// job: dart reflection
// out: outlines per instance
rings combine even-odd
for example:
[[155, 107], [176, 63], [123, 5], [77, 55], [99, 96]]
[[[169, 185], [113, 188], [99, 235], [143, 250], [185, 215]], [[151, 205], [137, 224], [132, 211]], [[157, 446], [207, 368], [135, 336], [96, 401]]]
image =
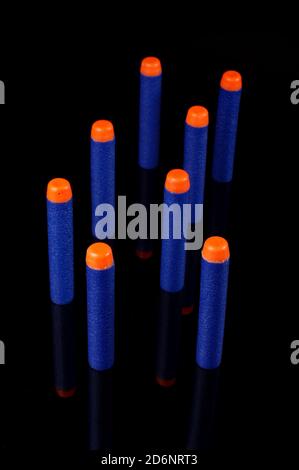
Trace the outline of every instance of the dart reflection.
[[217, 412], [218, 392], [219, 386], [220, 368], [210, 370], [206, 370], [196, 366], [194, 381], [193, 396], [187, 436], [187, 448], [200, 451], [205, 451], [213, 448], [215, 435], [215, 425]]
[[62, 305], [51, 303], [52, 331], [53, 355], [54, 377], [54, 384], [57, 395], [63, 398], [67, 398], [73, 396], [76, 390], [76, 370], [75, 347], [75, 324], [74, 307], [73, 303]]
[[113, 390], [112, 383], [112, 371], [111, 369], [99, 372], [93, 369], [89, 368], [89, 392], [88, 413], [89, 435], [89, 448], [91, 451], [106, 450], [110, 450], [112, 447], [112, 431], [113, 427], [112, 422], [112, 407], [113, 403], [112, 394]]

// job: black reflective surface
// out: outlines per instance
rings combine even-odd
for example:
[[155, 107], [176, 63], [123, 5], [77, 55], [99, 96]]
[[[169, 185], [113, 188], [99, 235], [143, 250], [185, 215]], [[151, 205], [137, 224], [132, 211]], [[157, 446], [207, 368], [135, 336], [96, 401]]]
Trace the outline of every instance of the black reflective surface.
[[[239, 454], [242, 460], [277, 461], [279, 453], [286, 460], [296, 454], [298, 437], [298, 370], [290, 362], [290, 344], [298, 335], [296, 259], [292, 247], [296, 246], [296, 176], [298, 107], [290, 104], [290, 82], [298, 77], [296, 44], [277, 33], [241, 33], [215, 34], [200, 34], [190, 48], [190, 36], [181, 34], [178, 27], [175, 41], [155, 43], [151, 37], [127, 45], [121, 44], [99, 54], [99, 48], [89, 57], [86, 48], [67, 46], [60, 59], [55, 53], [35, 54], [31, 47], [23, 51], [21, 41], [6, 65], [3, 57], [0, 80], [6, 80], [7, 105], [0, 107], [0, 141], [2, 165], [1, 204], [3, 242], [1, 259], [3, 290], [0, 320], [0, 338], [6, 346], [6, 366], [0, 366], [0, 458], [13, 464], [84, 464], [89, 456], [90, 435], [94, 436], [92, 447], [101, 446], [102, 422], [99, 403], [110, 402], [96, 379], [91, 389], [86, 355], [85, 252], [90, 241], [89, 138], [91, 122], [102, 117], [114, 120], [117, 139], [117, 194], [128, 195], [127, 203], [136, 202], [139, 61], [144, 55], [158, 55], [164, 65], [161, 159], [158, 180], [161, 189], [167, 170], [182, 166], [184, 121], [189, 105], [202, 104], [210, 110], [210, 121], [205, 214], [211, 213], [212, 201], [210, 169], [219, 78], [225, 69], [237, 68], [245, 78], [241, 106], [235, 172], [230, 197], [229, 239], [231, 247], [231, 268], [224, 351], [213, 438], [209, 442], [208, 457], [231, 461]], [[189, 416], [194, 398], [194, 372], [198, 298], [192, 314], [182, 320], [182, 337], [176, 387], [165, 390], [155, 384], [156, 327], [159, 298], [159, 245], [153, 258], [144, 263], [135, 257], [136, 242], [120, 240], [115, 244], [116, 282], [116, 358], [112, 386], [113, 448], [124, 455], [147, 450], [163, 451], [185, 449], [193, 430], [197, 446], [196, 428], [211, 423], [200, 408]], [[73, 185], [74, 199], [76, 283], [75, 311], [77, 338], [77, 393], [71, 398], [62, 399], [56, 396], [53, 370], [52, 319], [49, 307], [45, 190], [48, 180], [58, 176], [69, 178]], [[99, 404], [91, 421], [91, 402]], [[205, 396], [206, 390], [200, 388], [200, 395]], [[196, 420], [196, 413], [205, 419]]]

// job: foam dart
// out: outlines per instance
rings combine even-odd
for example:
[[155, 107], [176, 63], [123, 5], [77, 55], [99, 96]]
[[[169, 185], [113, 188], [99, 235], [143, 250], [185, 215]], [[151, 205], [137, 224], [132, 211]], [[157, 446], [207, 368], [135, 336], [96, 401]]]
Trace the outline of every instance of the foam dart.
[[229, 267], [229, 258], [230, 256], [228, 242], [222, 237], [214, 236], [206, 240], [202, 251], [201, 272], [200, 295], [199, 315], [196, 358], [197, 365], [205, 369], [214, 369], [220, 366], [222, 355], [226, 307]]
[[[155, 203], [157, 198], [158, 165], [159, 161], [160, 133], [160, 118], [161, 98], [162, 70], [160, 60], [154, 57], [148, 57], [142, 60], [140, 71], [140, 92], [139, 115], [139, 141], [138, 164], [138, 199], [148, 210], [151, 203]], [[138, 239], [136, 243], [136, 255], [143, 261], [150, 259], [152, 257], [154, 249], [154, 242], [149, 238], [145, 239]]]
[[215, 181], [226, 183], [232, 181], [237, 131], [239, 110], [242, 87], [242, 78], [239, 72], [233, 71], [228, 71], [223, 74], [221, 81], [218, 101], [218, 105], [216, 121], [213, 159], [212, 168], [212, 176]]
[[52, 328], [53, 348], [54, 382], [55, 390], [58, 396], [62, 398], [68, 398], [73, 396], [76, 391], [76, 363], [75, 359], [76, 355], [75, 340], [75, 320], [73, 303], [65, 305], [52, 304], [51, 305]]
[[[91, 131], [90, 163], [91, 179], [91, 195], [92, 217], [92, 233], [95, 238], [96, 236], [96, 225], [100, 218], [96, 214], [97, 207], [101, 204], [111, 204], [115, 209], [115, 138], [113, 125], [110, 121], [104, 120], [99, 120], [93, 123]], [[113, 229], [113, 233], [107, 232], [107, 238], [112, 238], [115, 234]]]
[[88, 337], [88, 359], [90, 367], [98, 371], [110, 369], [113, 365], [114, 361], [114, 284], [115, 272], [113, 256], [111, 247], [105, 243], [99, 242], [93, 244], [88, 248], [86, 256], [87, 296], [87, 315]]
[[[184, 169], [189, 173], [191, 188], [190, 186], [189, 201], [192, 207], [190, 229], [194, 232], [196, 225], [202, 225], [202, 210], [195, 212], [195, 204], [199, 204], [203, 205], [204, 197], [207, 147], [209, 116], [208, 111], [205, 107], [199, 106], [193, 106], [188, 111], [185, 123], [184, 150]], [[200, 247], [196, 250], [188, 250], [186, 254], [186, 266], [182, 314], [187, 315], [193, 311], [195, 293], [200, 266]]]
[[[189, 200], [192, 205], [197, 204], [203, 204], [204, 197], [206, 162], [208, 131], [209, 117], [208, 110], [201, 106], [193, 106], [188, 111], [185, 123], [184, 146], [184, 169], [188, 172], [190, 180], [190, 186]], [[192, 211], [191, 223], [196, 223], [195, 212]]]
[[159, 162], [160, 132], [160, 118], [161, 96], [162, 74], [162, 67], [159, 59], [154, 57], [148, 57], [142, 60], [140, 71], [140, 97], [139, 120], [139, 167], [146, 169], [152, 169], [157, 167]]
[[[188, 202], [188, 195], [190, 187], [189, 176], [187, 172], [181, 169], [176, 169], [170, 171], [167, 175], [164, 190], [164, 206], [162, 217], [162, 243], [160, 277], [160, 309], [158, 325], [158, 348], [156, 374], [156, 380], [162, 386], [170, 386], [174, 384], [176, 379], [177, 357], [179, 338], [179, 324], [181, 305], [181, 296], [184, 284], [185, 262], [185, 240], [184, 236], [185, 230], [183, 216], [182, 206]], [[171, 212], [171, 204], [175, 204], [179, 210]], [[168, 206], [168, 212], [173, 216], [167, 217], [166, 210]]]
[[74, 295], [74, 273], [73, 250], [73, 216], [72, 193], [70, 184], [66, 179], [60, 178], [55, 178], [48, 183], [47, 192], [47, 208], [48, 230], [49, 277], [50, 281], [50, 296], [53, 303], [62, 305], [72, 302]]

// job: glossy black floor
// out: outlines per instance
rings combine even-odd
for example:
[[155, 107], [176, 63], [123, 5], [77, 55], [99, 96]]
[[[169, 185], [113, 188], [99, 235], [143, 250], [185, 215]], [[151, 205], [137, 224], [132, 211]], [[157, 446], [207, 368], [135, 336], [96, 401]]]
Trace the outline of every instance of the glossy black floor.
[[[138, 69], [141, 58], [147, 55], [159, 55], [163, 65], [163, 101], [160, 181], [162, 186], [167, 169], [182, 165], [183, 128], [186, 111], [192, 104], [202, 104], [210, 110], [209, 153], [205, 214], [208, 220], [211, 204], [210, 165], [218, 85], [222, 72], [228, 69], [239, 69], [244, 80], [234, 181], [232, 186], [230, 220], [228, 230], [232, 257], [223, 366], [216, 377], [206, 377], [195, 368], [194, 353], [197, 313], [182, 319], [181, 358], [176, 388], [163, 390], [155, 384], [155, 326], [159, 288], [159, 246], [150, 262], [142, 262], [135, 258], [133, 241], [121, 241], [116, 244], [117, 341], [115, 369], [105, 391], [112, 402], [114, 452], [124, 455], [142, 455], [144, 451], [165, 452], [183, 450], [195, 438], [189, 435], [196, 424], [190, 424], [189, 418], [196, 412], [192, 401], [195, 378], [199, 395], [206, 403], [200, 412], [204, 430], [198, 430], [205, 458], [235, 459], [238, 455], [269, 461], [279, 455], [292, 458], [298, 438], [298, 371], [290, 362], [290, 342], [298, 337], [298, 318], [296, 304], [296, 282], [288, 264], [296, 252], [296, 234], [291, 222], [297, 213], [293, 207], [295, 182], [292, 177], [299, 142], [294, 131], [299, 109], [290, 103], [290, 82], [298, 77], [298, 68], [294, 61], [294, 45], [286, 38], [273, 35], [252, 33], [240, 35], [237, 44], [232, 35], [204, 36], [188, 50], [185, 43], [168, 47], [146, 41], [138, 45], [113, 47], [101, 55], [98, 61], [91, 62], [83, 55], [69, 54], [67, 64], [52, 57], [38, 66], [30, 54], [16, 63], [11, 62], [3, 69], [7, 104], [1, 108], [1, 204], [3, 241], [2, 248], [2, 305], [0, 319], [0, 338], [6, 345], [6, 366], [0, 366], [1, 457], [10, 463], [73, 462], [86, 463], [89, 457], [89, 403], [98, 393], [88, 394], [88, 383], [102, 387], [88, 371], [86, 357], [86, 325], [84, 259], [86, 248], [91, 241], [89, 199], [89, 135], [91, 123], [98, 118], [111, 119], [115, 124], [117, 140], [117, 194], [127, 195], [129, 201], [135, 201], [136, 178], [138, 99]], [[45, 190], [48, 180], [57, 176], [68, 177], [73, 184], [76, 252], [76, 299], [78, 392], [74, 398], [62, 400], [54, 395], [50, 304], [48, 292]]]

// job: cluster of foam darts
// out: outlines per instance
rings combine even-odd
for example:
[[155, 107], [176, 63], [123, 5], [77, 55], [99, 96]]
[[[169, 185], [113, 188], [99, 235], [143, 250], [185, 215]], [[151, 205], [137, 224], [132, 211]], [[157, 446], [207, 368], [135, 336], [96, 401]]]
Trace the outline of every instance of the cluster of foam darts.
[[[162, 386], [170, 386], [175, 383], [177, 362], [180, 315], [192, 313], [196, 293], [199, 292], [199, 315], [196, 360], [199, 367], [206, 369], [215, 369], [220, 365], [222, 354], [229, 266], [229, 243], [218, 234], [212, 233], [205, 241], [202, 249], [186, 252], [184, 235], [182, 226], [182, 237], [175, 237], [171, 229], [167, 239], [162, 239], [160, 278], [161, 296], [158, 329], [156, 380]], [[97, 372], [112, 368], [114, 361], [114, 279], [115, 267], [110, 240], [89, 245], [86, 256], [88, 348], [89, 366]], [[69, 181], [57, 177], [49, 182], [47, 190], [48, 236], [51, 302], [58, 306], [71, 304], [74, 296], [73, 224], [72, 190]], [[138, 166], [140, 186], [139, 200], [147, 207], [155, 197], [153, 193], [159, 166], [160, 120], [162, 69], [159, 59], [149, 56], [141, 62], [140, 75], [139, 152]], [[170, 170], [165, 179], [164, 204], [204, 204], [204, 195], [209, 116], [208, 110], [201, 106], [193, 106], [188, 111], [185, 124], [183, 168]], [[228, 71], [223, 74], [220, 85], [215, 130], [212, 169], [212, 178], [218, 185], [227, 185], [232, 181], [239, 108], [242, 85], [241, 75], [235, 71]], [[96, 237], [96, 226], [98, 221], [97, 208], [101, 203], [115, 205], [115, 138], [113, 124], [105, 120], [98, 120], [91, 127], [91, 190], [92, 234]], [[153, 254], [152, 240], [137, 240], [136, 254], [142, 260], [148, 260]], [[62, 397], [72, 395], [74, 384], [61, 378], [56, 385]], [[198, 216], [193, 211], [189, 228], [201, 223], [202, 213]], [[201, 272], [199, 285], [193, 284], [199, 271]]]

